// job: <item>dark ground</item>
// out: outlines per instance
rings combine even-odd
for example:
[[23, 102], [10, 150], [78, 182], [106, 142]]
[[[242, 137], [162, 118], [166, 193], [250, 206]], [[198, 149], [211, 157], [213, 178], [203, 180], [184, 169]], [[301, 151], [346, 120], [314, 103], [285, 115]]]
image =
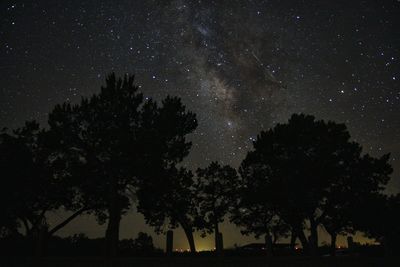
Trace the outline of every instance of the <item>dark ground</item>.
[[[113, 260], [112, 267], [145, 267], [158, 266], [167, 267], [167, 266], [214, 267], [220, 266], [227, 267], [242, 267], [246, 266], [265, 267], [314, 267], [312, 266], [333, 267], [339, 266], [342, 267], [369, 267], [392, 266], [400, 266], [400, 258], [383, 258], [339, 257], [334, 258], [328, 257], [316, 259], [312, 259], [304, 257], [300, 257], [290, 258], [286, 257], [269, 259], [264, 257], [169, 257], [161, 257], [145, 258], [122, 258]], [[106, 267], [110, 266], [101, 258], [47, 258], [35, 263], [27, 261], [16, 263], [16, 261], [0, 264], [0, 266], [13, 266], [18, 267], [22, 266], [67, 267]]]

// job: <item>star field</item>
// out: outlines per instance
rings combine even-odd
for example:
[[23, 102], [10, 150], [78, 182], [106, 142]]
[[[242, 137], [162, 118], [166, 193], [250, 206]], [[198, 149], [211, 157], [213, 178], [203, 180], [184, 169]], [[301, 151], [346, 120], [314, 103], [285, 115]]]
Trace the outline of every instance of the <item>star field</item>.
[[47, 114], [55, 104], [67, 101], [74, 103], [98, 91], [107, 74], [114, 70], [118, 75], [134, 73], [138, 84], [146, 97], [153, 97], [159, 100], [169, 94], [180, 96], [189, 108], [198, 114], [199, 126], [192, 136], [193, 144], [192, 152], [186, 162], [192, 168], [203, 166], [216, 159], [236, 167], [252, 146], [252, 141], [262, 129], [267, 129], [276, 123], [286, 121], [292, 113], [310, 113], [320, 119], [333, 120], [346, 123], [353, 138], [364, 146], [364, 151], [376, 155], [392, 152], [391, 162], [395, 169], [389, 191], [398, 192], [400, 188], [400, 48], [400, 1], [250, 1], [226, 0], [218, 1], [160, 0], [138, 1], [94, 1], [1, 1], [0, 9], [0, 127], [19, 127], [26, 119], [35, 119], [45, 125]]

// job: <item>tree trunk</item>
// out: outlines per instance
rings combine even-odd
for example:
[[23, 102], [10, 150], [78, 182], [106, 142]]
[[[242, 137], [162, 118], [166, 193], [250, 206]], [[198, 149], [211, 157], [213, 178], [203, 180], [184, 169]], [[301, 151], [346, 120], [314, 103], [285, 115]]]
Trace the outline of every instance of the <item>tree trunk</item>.
[[36, 231], [37, 232], [33, 234], [34, 255], [35, 260], [40, 263], [41, 258], [45, 255], [46, 247], [48, 239], [48, 230], [47, 225], [40, 225]]
[[265, 250], [266, 248], [267, 256], [269, 257], [273, 255], [272, 242], [272, 238], [271, 234], [267, 231], [265, 235]]
[[108, 258], [112, 258], [117, 256], [119, 237], [119, 231], [121, 216], [121, 209], [118, 200], [118, 194], [116, 186], [116, 179], [112, 183], [110, 190], [110, 195], [108, 211], [109, 216], [105, 239], [106, 243], [106, 249], [105, 254]]
[[118, 245], [119, 239], [119, 229], [121, 217], [120, 212], [119, 210], [115, 210], [111, 209], [110, 211], [109, 209], [109, 219], [107, 228], [106, 233], [106, 255], [109, 257], [113, 257], [117, 256]]
[[171, 254], [172, 256], [173, 250], [173, 232], [174, 231], [171, 230], [167, 231], [166, 238], [166, 254], [170, 256]]
[[330, 252], [331, 256], [336, 256], [336, 244], [337, 234], [335, 233], [330, 233], [331, 239], [331, 243], [330, 250], [331, 250]]
[[193, 232], [191, 228], [192, 227], [182, 226], [184, 230], [186, 236], [189, 244], [190, 250], [191, 253], [195, 253], [196, 251], [194, 239], [193, 234]]
[[300, 241], [304, 252], [308, 253], [310, 249], [310, 246], [308, 241], [304, 233], [303, 229], [302, 229], [299, 227], [298, 226], [295, 230], [295, 234], [299, 239]]
[[293, 230], [291, 234], [290, 244], [290, 248], [293, 252], [295, 250], [296, 242], [297, 237], [295, 232]]
[[214, 229], [215, 245], [216, 252], [218, 255], [221, 251], [220, 250], [219, 233], [219, 229], [218, 222], [216, 222], [215, 225]]
[[310, 250], [311, 256], [315, 257], [316, 256], [318, 255], [318, 240], [317, 225], [313, 219], [310, 219], [310, 233], [311, 231], [309, 242], [310, 246]]

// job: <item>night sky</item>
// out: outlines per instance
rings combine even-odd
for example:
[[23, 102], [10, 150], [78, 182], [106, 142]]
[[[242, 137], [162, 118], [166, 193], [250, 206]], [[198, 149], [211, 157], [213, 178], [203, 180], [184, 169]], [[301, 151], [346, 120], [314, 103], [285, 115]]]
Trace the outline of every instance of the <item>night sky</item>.
[[[262, 129], [267, 129], [278, 122], [285, 122], [291, 114], [301, 112], [315, 115], [319, 119], [328, 119], [346, 123], [353, 138], [364, 146], [364, 151], [377, 156], [391, 151], [394, 171], [388, 192], [399, 192], [400, 186], [400, 1], [305, 1], [240, 1], [236, 0], [204, 1], [175, 0], [111, 1], [2, 1], [0, 6], [0, 127], [19, 127], [26, 120], [34, 118], [46, 126], [47, 115], [54, 105], [66, 101], [77, 103], [81, 97], [97, 93], [107, 74], [113, 71], [118, 75], [129, 73], [136, 75], [136, 82], [146, 96], [159, 100], [168, 95], [180, 96], [189, 109], [198, 114], [199, 126], [191, 137], [193, 144], [191, 154], [185, 163], [191, 168], [203, 167], [213, 160], [219, 160], [236, 168], [251, 146], [251, 142]], [[105, 227], [98, 227], [92, 217], [84, 217], [62, 230], [63, 235], [85, 231], [90, 237], [103, 236]], [[144, 223], [142, 217], [133, 212], [122, 221], [121, 238], [131, 238], [139, 231], [152, 232]], [[222, 228], [226, 247], [249, 242], [253, 238], [243, 238], [235, 227], [225, 224]], [[196, 239], [198, 249], [213, 247], [212, 238]], [[175, 248], [187, 248], [187, 243], [182, 233], [178, 230]], [[164, 237], [152, 234], [157, 246], [164, 247]], [[64, 217], [63, 211], [52, 215], [53, 220]]]

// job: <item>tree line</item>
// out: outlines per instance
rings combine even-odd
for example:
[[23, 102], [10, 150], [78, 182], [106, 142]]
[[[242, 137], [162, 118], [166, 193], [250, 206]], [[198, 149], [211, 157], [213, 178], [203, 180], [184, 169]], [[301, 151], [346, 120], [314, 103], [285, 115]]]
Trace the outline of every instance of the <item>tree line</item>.
[[[41, 127], [36, 121], [27, 121], [24, 126], [14, 130], [3, 129], [0, 136], [1, 200], [0, 238], [22, 235], [33, 241], [36, 255], [43, 255], [46, 242], [56, 233], [80, 215], [90, 214], [95, 216], [99, 224], [106, 224], [105, 241], [105, 254], [110, 257], [117, 256], [120, 220], [133, 205], [144, 216], [146, 222], [159, 233], [178, 227], [183, 229], [192, 252], [196, 251], [193, 231], [201, 231], [203, 235], [214, 233], [217, 250], [218, 246], [219, 225], [226, 218], [241, 228], [243, 234], [251, 234], [264, 237], [267, 250], [271, 253], [273, 245], [280, 237], [290, 238], [292, 247], [299, 239], [304, 250], [311, 255], [316, 255], [318, 246], [318, 228], [323, 227], [331, 237], [332, 255], [336, 249], [336, 236], [360, 231], [384, 244], [388, 251], [398, 250], [397, 240], [400, 236], [399, 217], [394, 215], [400, 211], [400, 196], [383, 194], [392, 171], [389, 153], [377, 158], [363, 152], [361, 146], [353, 140], [344, 124], [314, 119], [311, 115], [293, 114], [287, 123], [279, 124], [268, 130], [260, 132], [238, 169], [215, 162], [194, 171], [185, 168], [182, 162], [189, 153], [192, 143], [186, 137], [197, 128], [196, 115], [185, 107], [179, 98], [168, 96], [159, 103], [142, 95], [134, 84], [134, 77], [127, 75], [120, 79], [111, 73], [98, 94], [83, 99], [77, 104], [63, 103], [55, 106], [48, 116], [48, 127]], [[67, 210], [69, 215], [57, 225], [48, 224], [49, 213], [61, 209]]]

